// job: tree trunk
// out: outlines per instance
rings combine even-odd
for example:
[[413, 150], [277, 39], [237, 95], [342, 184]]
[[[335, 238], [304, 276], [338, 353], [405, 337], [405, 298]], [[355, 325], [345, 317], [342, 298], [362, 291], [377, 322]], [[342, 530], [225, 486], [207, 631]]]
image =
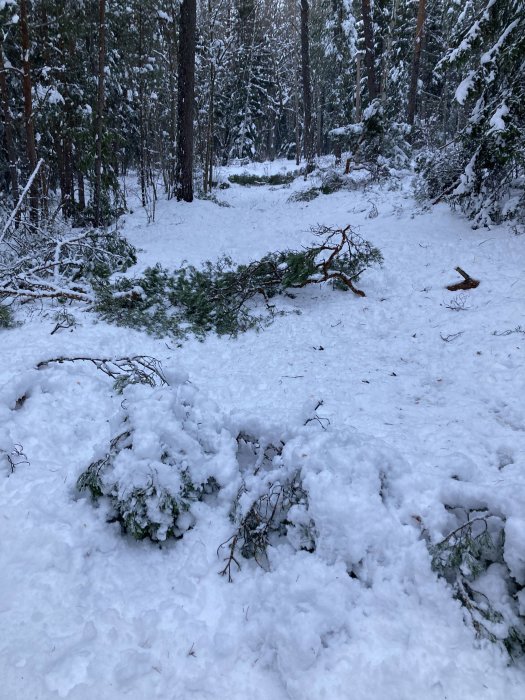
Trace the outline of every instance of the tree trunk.
[[392, 49], [393, 39], [397, 18], [399, 0], [393, 0], [392, 9], [387, 36], [385, 43], [385, 47], [383, 51], [382, 60], [382, 70], [380, 92], [380, 97], [382, 105], [386, 103], [388, 83], [388, 77], [392, 61]]
[[[29, 164], [29, 169], [32, 174], [35, 170], [37, 165], [37, 158], [34, 128], [34, 119], [32, 101], [32, 92], [30, 62], [29, 58], [30, 50], [29, 28], [28, 21], [28, 7], [27, 0], [21, 0], [20, 5], [20, 18], [21, 34], [22, 56], [22, 76], [24, 107], [24, 114], [26, 141], [26, 152]], [[37, 177], [35, 178], [31, 186], [29, 199], [30, 203], [30, 214], [32, 220], [38, 220], [39, 198], [39, 190]]]
[[99, 0], [98, 5], [98, 22], [99, 26], [98, 39], [98, 82], [96, 112], [95, 147], [95, 173], [93, 199], [94, 211], [94, 226], [100, 226], [102, 217], [101, 207], [102, 189], [102, 145], [104, 118], [105, 96], [105, 54], [106, 50], [105, 41], [105, 22], [106, 0]]
[[19, 191], [16, 152], [14, 140], [12, 117], [9, 105], [9, 94], [3, 55], [2, 36], [0, 32], [0, 93], [2, 104], [4, 119], [4, 134], [6, 149], [8, 157], [11, 188], [11, 194], [14, 204], [18, 199], [18, 189]]
[[309, 5], [308, 0], [301, 0], [301, 58], [304, 118], [303, 131], [304, 153], [307, 164], [307, 171], [313, 168], [314, 152], [314, 136], [312, 126], [312, 103], [311, 86], [310, 63], [309, 34]]
[[215, 56], [213, 52], [214, 38], [214, 27], [212, 17], [212, 0], [208, 0], [207, 6], [208, 20], [210, 23], [210, 30], [209, 43], [211, 51], [209, 69], [209, 78], [210, 84], [208, 100], [208, 116], [206, 126], [205, 158], [203, 184], [205, 194], [212, 190], [213, 182], [213, 148], [214, 126], [215, 96]]
[[324, 83], [321, 82], [320, 86], [318, 86], [317, 95], [314, 104], [317, 103], [317, 108], [314, 110], [317, 116], [315, 121], [316, 125], [316, 152], [319, 157], [325, 152], [325, 146], [323, 138], [324, 134], [325, 97], [325, 92]]
[[213, 186], [213, 149], [214, 127], [215, 93], [215, 68], [212, 60], [210, 64], [210, 87], [208, 107], [208, 116], [206, 134], [206, 148], [205, 157], [204, 180], [204, 193], [211, 191]]
[[188, 202], [193, 202], [193, 131], [194, 109], [195, 60], [196, 38], [196, 0], [182, 0], [181, 7], [178, 61], [177, 146], [176, 199]]
[[85, 198], [85, 194], [84, 177], [82, 172], [77, 171], [78, 195], [78, 209], [80, 212], [84, 211], [86, 204]]
[[378, 93], [375, 66], [375, 58], [374, 35], [370, 4], [370, 0], [362, 0], [362, 14], [364, 34], [365, 50], [365, 65], [367, 76], [367, 82], [370, 102], [376, 98]]
[[419, 73], [422, 45], [424, 33], [424, 28], [426, 9], [426, 0], [419, 0], [416, 28], [411, 77], [408, 100], [407, 119], [408, 124], [413, 125], [415, 117], [417, 98], [417, 93]]
[[146, 145], [146, 128], [145, 105], [144, 72], [144, 29], [143, 8], [139, 3], [138, 10], [138, 53], [139, 75], [138, 85], [139, 111], [139, 177], [141, 193], [141, 201], [142, 207], [146, 207], [148, 200], [147, 186]]
[[299, 92], [297, 71], [294, 71], [294, 96], [295, 130], [295, 161], [297, 166], [301, 165], [300, 164], [301, 158], [301, 141], [300, 137], [299, 108]]
[[362, 54], [358, 52], [356, 55], [356, 83], [355, 106], [355, 123], [360, 123], [362, 119], [362, 108], [361, 85], [361, 66]]

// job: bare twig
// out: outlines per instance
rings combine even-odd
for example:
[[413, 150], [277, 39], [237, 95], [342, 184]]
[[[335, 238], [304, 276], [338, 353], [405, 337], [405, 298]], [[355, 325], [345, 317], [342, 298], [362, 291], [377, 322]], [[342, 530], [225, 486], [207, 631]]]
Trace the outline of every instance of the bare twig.
[[433, 206], [439, 203], [443, 200], [443, 198], [451, 194], [456, 188], [460, 183], [460, 180], [458, 179], [451, 185], [447, 188], [436, 198], [431, 202], [432, 207]]
[[61, 357], [48, 359], [37, 364], [37, 369], [43, 369], [54, 363], [61, 364], [65, 362], [88, 362], [94, 365], [98, 369], [117, 382], [121, 382], [127, 378], [129, 383], [144, 383], [154, 387], [156, 384], [165, 385], [170, 384], [164, 375], [160, 361], [155, 358], [148, 356], [133, 356], [113, 359], [109, 358], [77, 357]]
[[493, 335], [498, 337], [507, 336], [516, 333], [525, 335], [525, 329], [523, 329], [519, 324], [517, 327], [513, 329], [509, 329], [501, 332], [495, 331], [494, 330]]
[[[453, 341], [459, 337], [465, 332], [461, 331], [456, 333], [447, 335], [448, 336], [443, 336], [441, 333], [440, 336], [443, 341], [448, 343]], [[449, 308], [451, 307], [446, 307]]]
[[5, 453], [9, 466], [10, 474], [13, 474], [18, 466], [22, 464], [30, 464], [23, 450], [23, 445], [15, 444], [10, 452]]
[[231, 568], [234, 563], [236, 564], [239, 570], [241, 570], [241, 566], [235, 556], [237, 541], [240, 536], [236, 533], [218, 547], [217, 552], [218, 557], [221, 549], [225, 546], [229, 546], [229, 551], [228, 555], [225, 559], [226, 563], [225, 567], [218, 573], [223, 576], [228, 575], [228, 582], [233, 582], [233, 576], [232, 578]]
[[320, 399], [314, 409], [314, 415], [306, 420], [303, 424], [305, 426], [311, 422], [317, 421], [323, 430], [327, 431], [327, 427], [324, 424], [325, 421], [327, 425], [330, 425], [330, 421], [328, 418], [317, 415], [317, 409], [324, 405], [324, 401]]
[[446, 305], [446, 308], [456, 311], [464, 311], [470, 308], [466, 304], [466, 297], [464, 294], [460, 294], [452, 299], [450, 303]]

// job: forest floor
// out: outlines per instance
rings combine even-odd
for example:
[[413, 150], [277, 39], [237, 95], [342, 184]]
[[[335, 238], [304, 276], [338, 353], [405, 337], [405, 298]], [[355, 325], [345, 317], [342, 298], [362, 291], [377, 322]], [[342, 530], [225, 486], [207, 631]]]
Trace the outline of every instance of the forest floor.
[[[309, 287], [281, 303], [289, 312], [263, 331], [179, 342], [108, 324], [72, 306], [78, 325], [52, 334], [56, 307], [24, 305], [18, 312], [20, 327], [1, 331], [0, 402], [0, 444], [20, 444], [28, 462], [0, 478], [0, 700], [68, 698], [72, 700], [168, 699], [351, 700], [523, 700], [524, 661], [511, 663], [501, 645], [478, 638], [450, 587], [432, 571], [421, 524], [436, 542], [450, 528], [446, 507], [462, 485], [481, 502], [495, 493], [514, 518], [515, 541], [525, 542], [525, 309], [524, 242], [505, 227], [473, 231], [463, 217], [441, 204], [426, 212], [412, 199], [410, 178], [399, 176], [384, 183], [320, 196], [310, 202], [288, 202], [291, 193], [311, 186], [300, 178], [288, 187], [243, 187], [236, 185], [217, 194], [229, 207], [200, 199], [191, 204], [159, 201], [154, 224], [141, 209], [125, 217], [123, 233], [139, 250], [139, 262], [128, 276], [158, 262], [169, 267], [215, 259], [223, 254], [243, 263], [273, 251], [310, 244], [314, 225], [352, 226], [382, 251], [385, 265], [365, 272], [359, 284], [366, 298], [324, 287]], [[110, 436], [110, 425], [123, 400], [105, 376], [88, 366], [58, 365], [37, 372], [39, 361], [63, 355], [121, 356], [154, 355], [168, 371], [186, 371], [193, 386], [225, 415], [286, 432], [302, 427], [321, 400], [317, 468], [308, 481], [320, 539], [316, 553], [295, 552], [287, 545], [271, 547], [269, 572], [247, 559], [231, 584], [218, 574], [223, 562], [216, 549], [230, 534], [227, 508], [202, 508], [197, 524], [182, 540], [162, 546], [131, 540], [74, 490], [77, 478]], [[478, 288], [464, 293], [446, 291], [446, 285], [461, 280], [453, 269], [458, 265], [481, 282]], [[247, 168], [271, 174], [288, 165], [277, 162]], [[512, 563], [525, 574], [525, 550], [522, 543]], [[386, 473], [388, 497], [379, 494], [378, 481]], [[350, 576], [349, 562], [360, 564], [362, 576]]]

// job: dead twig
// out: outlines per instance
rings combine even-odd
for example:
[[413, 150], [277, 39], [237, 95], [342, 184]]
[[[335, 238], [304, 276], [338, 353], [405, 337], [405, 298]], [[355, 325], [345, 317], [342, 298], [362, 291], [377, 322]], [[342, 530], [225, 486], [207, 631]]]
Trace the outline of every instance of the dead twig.
[[446, 309], [447, 308], [454, 311], [465, 311], [471, 308], [466, 305], [466, 294], [460, 294], [452, 299], [450, 303], [446, 305]]
[[170, 385], [164, 374], [160, 361], [153, 357], [147, 356], [134, 356], [113, 359], [109, 358], [77, 357], [61, 357], [48, 359], [37, 364], [37, 369], [43, 369], [54, 363], [61, 364], [67, 362], [89, 362], [105, 374], [123, 386], [130, 383], [142, 383], [152, 386], [159, 385]]
[[311, 422], [317, 421], [323, 430], [327, 431], [327, 427], [324, 424], [325, 421], [327, 425], [330, 425], [330, 421], [328, 418], [317, 415], [317, 409], [324, 405], [324, 401], [320, 399], [314, 409], [314, 415], [306, 420], [303, 424], [305, 426]]
[[10, 474], [13, 474], [18, 466], [22, 464], [30, 464], [23, 450], [23, 446], [16, 443], [10, 453], [6, 453], [6, 457], [9, 465]]
[[218, 573], [223, 576], [228, 575], [228, 582], [233, 582], [233, 576], [232, 578], [231, 568], [234, 563], [236, 564], [239, 570], [241, 570], [241, 566], [235, 557], [235, 552], [239, 535], [235, 534], [220, 545], [217, 550], [217, 554], [219, 557], [219, 553], [222, 548], [227, 545], [229, 546], [229, 554], [225, 559], [226, 563], [225, 567]]
[[[452, 334], [445, 336], [444, 337], [441, 333], [440, 336], [441, 338], [444, 342], [449, 343], [453, 341], [462, 335], [463, 335], [464, 331], [463, 331]], [[446, 307], [449, 308], [451, 307]]]
[[517, 327], [513, 329], [509, 329], [501, 332], [495, 331], [493, 333], [494, 336], [501, 337], [510, 335], [515, 333], [520, 334], [524, 334], [525, 336], [525, 329], [518, 325]]

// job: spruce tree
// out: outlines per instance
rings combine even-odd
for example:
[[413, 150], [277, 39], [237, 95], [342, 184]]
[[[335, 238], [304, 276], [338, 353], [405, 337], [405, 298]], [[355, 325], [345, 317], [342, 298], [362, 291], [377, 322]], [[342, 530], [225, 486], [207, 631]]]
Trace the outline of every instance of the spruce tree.
[[455, 47], [448, 52], [439, 65], [441, 72], [450, 67], [461, 67], [464, 76], [455, 93], [456, 102], [469, 110], [467, 123], [460, 135], [463, 165], [462, 173], [449, 193], [451, 200], [458, 203], [478, 225], [516, 217], [522, 222], [525, 216], [525, 189], [522, 182], [525, 172], [525, 143], [523, 137], [525, 124], [525, 0], [487, 0], [479, 5], [468, 4], [463, 14], [463, 22]]

